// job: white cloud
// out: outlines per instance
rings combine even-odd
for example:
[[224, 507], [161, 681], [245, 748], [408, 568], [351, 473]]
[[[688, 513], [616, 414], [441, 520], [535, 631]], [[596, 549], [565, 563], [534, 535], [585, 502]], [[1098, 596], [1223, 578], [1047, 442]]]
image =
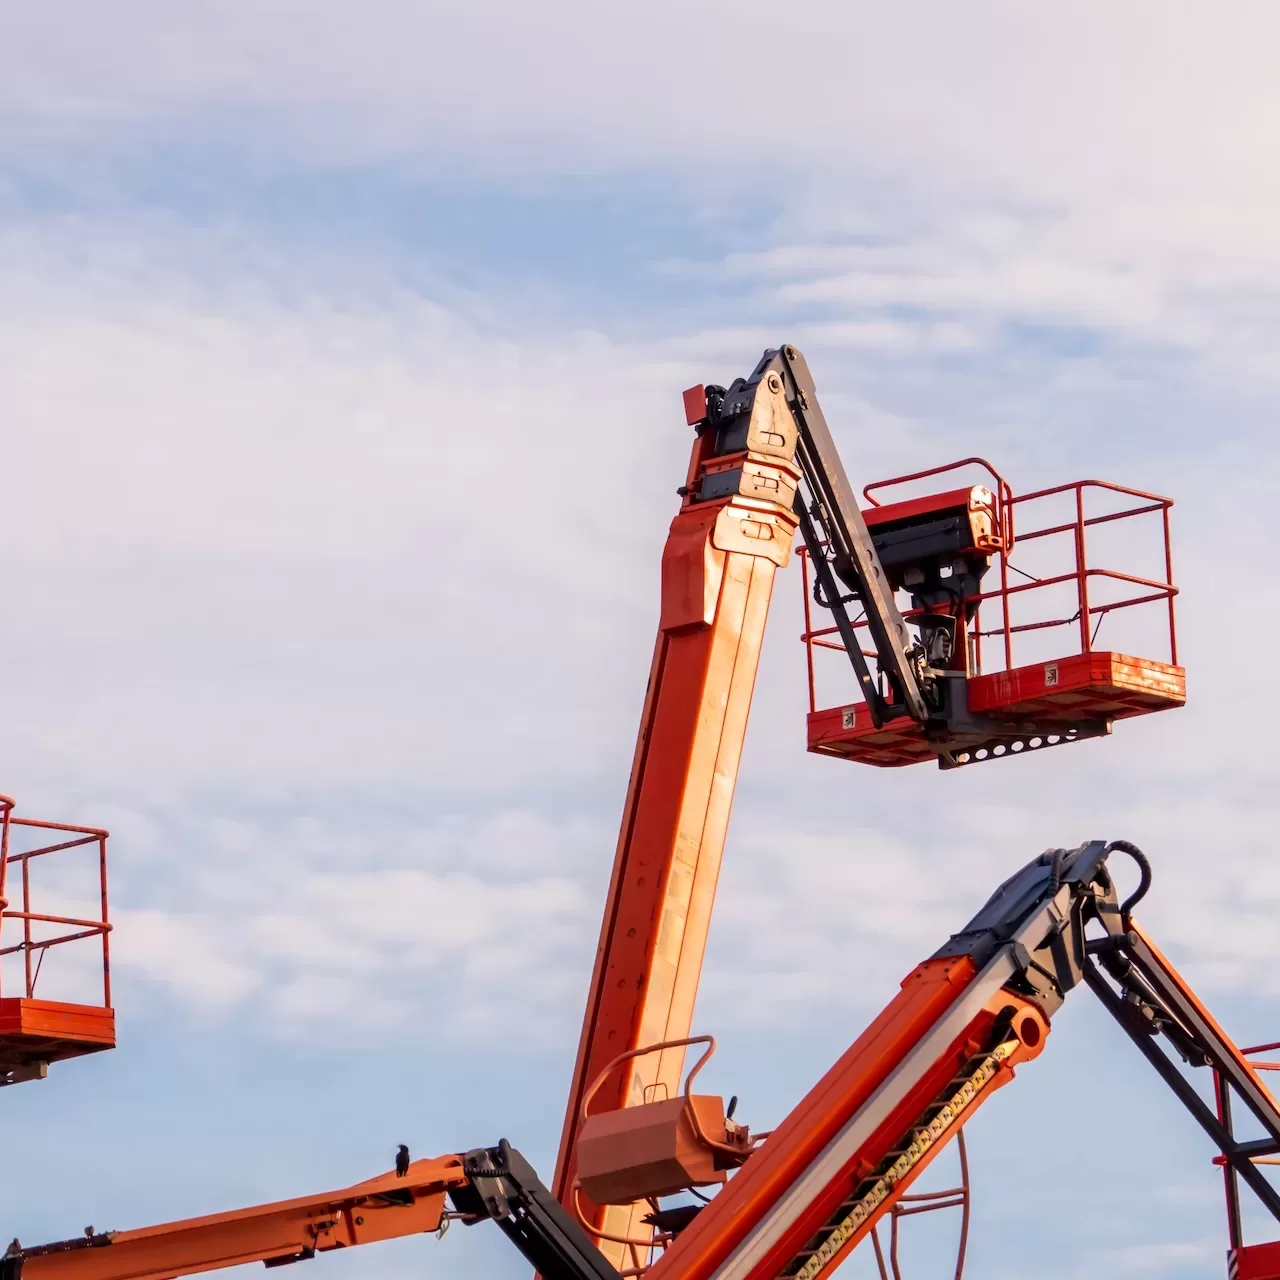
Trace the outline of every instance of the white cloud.
[[[346, 1025], [381, 1031], [416, 1024], [446, 1038], [527, 1039], [540, 1045], [570, 1034], [593, 944], [594, 914], [581, 885], [564, 874], [601, 835], [572, 820], [558, 828], [527, 813], [504, 812], [462, 823], [456, 815], [424, 827], [398, 827], [376, 818], [363, 830], [338, 820], [273, 825], [263, 820], [227, 827], [174, 817], [163, 831], [178, 869], [162, 887], [150, 883], [154, 868], [145, 860], [134, 867], [128, 846], [122, 849], [113, 959], [120, 1001], [127, 1006], [145, 998], [149, 985], [200, 1019], [219, 1018], [245, 1007], [277, 1031], [294, 1037], [337, 1017]], [[161, 906], [129, 905], [150, 899]]]
[[125, 908], [114, 911], [117, 968], [139, 968], [169, 985], [177, 999], [189, 1008], [225, 1010], [239, 1003], [263, 985], [263, 975], [248, 956], [234, 949], [229, 923], [214, 916], [168, 911]]
[[1066, 329], [1111, 344], [1147, 344], [1176, 358], [1196, 358], [1202, 371], [1236, 383], [1242, 376], [1274, 384], [1274, 363], [1268, 358], [1280, 320], [1280, 238], [1267, 201], [1248, 204], [1190, 195], [1173, 206], [1108, 197], [1056, 209], [977, 214], [946, 206], [920, 226], [900, 227], [893, 213], [875, 221], [863, 218], [857, 233], [844, 233], [837, 217], [821, 239], [729, 254], [718, 269], [701, 273], [756, 284], [760, 309], [839, 316], [824, 325], [806, 321], [819, 341], [924, 354], [949, 350], [996, 353], [1007, 339], [1008, 325]]
[[574, 0], [533, 9], [499, 0], [427, 10], [400, 0], [380, 0], [355, 11], [316, 8], [293, 0], [184, 5], [180, 12], [153, 0], [130, 0], [110, 13], [75, 3], [24, 11], [8, 25], [2, 77], [11, 106], [48, 118], [121, 116], [155, 123], [176, 110], [272, 108], [323, 150], [400, 145], [501, 166], [584, 153], [598, 161], [755, 161], [752, 184], [767, 187], [770, 173], [794, 159], [830, 172], [856, 159], [884, 170], [941, 172], [958, 185], [1005, 182], [1044, 194], [1135, 183], [1152, 187], [1274, 184], [1276, 158], [1266, 142], [1278, 100], [1269, 54], [1277, 18], [1265, 3], [1239, 6], [1229, 24], [1208, 4], [1088, 6], [1050, 12], [996, 1], [963, 9], [936, 2], [904, 11], [823, 1], [793, 5], [784, 17], [765, 3], [625, 4], [606, 10]]
[[[1118, 1272], [1155, 1272], [1167, 1275], [1170, 1268], [1205, 1267], [1219, 1263], [1222, 1251], [1221, 1241], [1214, 1239], [1202, 1239], [1191, 1241], [1163, 1241], [1111, 1250], [1104, 1255]], [[1097, 1274], [1093, 1269], [1086, 1274]]]
[[[217, 758], [265, 784], [306, 773], [315, 786], [392, 773], [471, 781], [483, 756], [513, 777], [540, 772], [538, 754], [554, 748], [580, 759], [612, 708], [638, 698], [649, 640], [629, 633], [619, 611], [647, 624], [674, 470], [662, 455], [683, 453], [687, 429], [670, 409], [682, 380], [590, 334], [555, 334], [520, 342], [403, 290], [349, 295], [325, 281], [293, 300], [269, 261], [224, 263], [218, 279], [174, 270], [162, 247], [153, 257], [80, 227], [0, 237], [5, 306], [0, 325], [0, 384], [12, 433], [9, 466], [23, 477], [0, 514], [5, 541], [17, 551], [10, 581], [25, 607], [2, 638], [9, 659], [25, 669], [13, 708], [29, 727], [13, 785], [56, 759], [59, 772], [210, 781]], [[171, 253], [201, 254], [206, 240], [176, 235], [163, 242]], [[601, 628], [623, 635], [624, 663], [606, 654]], [[558, 681], [555, 716], [543, 714], [546, 680]], [[93, 269], [61, 255], [77, 245]], [[568, 654], [577, 679], [560, 678]]]

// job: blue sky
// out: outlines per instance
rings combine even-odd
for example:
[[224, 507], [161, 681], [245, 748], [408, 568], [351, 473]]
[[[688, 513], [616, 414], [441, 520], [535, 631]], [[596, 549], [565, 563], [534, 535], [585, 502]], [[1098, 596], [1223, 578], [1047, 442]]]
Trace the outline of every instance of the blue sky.
[[[9, 1141], [21, 1156], [6, 1185], [6, 1229], [31, 1242], [342, 1186], [386, 1167], [400, 1140], [422, 1156], [509, 1137], [550, 1172], [655, 624], [658, 559], [689, 445], [679, 391], [747, 372], [762, 347], [789, 338], [807, 351], [851, 476], [861, 481], [974, 452], [993, 457], [1020, 490], [1093, 474], [1172, 494], [1190, 706], [1094, 744], [951, 777], [923, 769], [885, 776], [805, 755], [798, 582], [778, 582], [696, 1023], [722, 1037], [714, 1080], [756, 1125], [777, 1120], [925, 956], [1013, 869], [1042, 848], [1103, 835], [1147, 846], [1158, 874], [1144, 919], [1243, 1041], [1278, 1037], [1275, 743], [1264, 712], [1270, 657], [1280, 252], [1274, 12], [1244, 4], [1229, 25], [1209, 6], [914, 6], [908, 15], [859, 4], [508, 5], [153, 3], [0, 5], [0, 407], [6, 427], [6, 721], [0, 778], [23, 812], [111, 827], [119, 1049], [3, 1095]], [[975, 1275], [1020, 1276], [1031, 1248], [1054, 1280], [1110, 1269], [1178, 1277], [1222, 1275], [1224, 1231], [1208, 1150], [1084, 994], [1057, 1019], [1049, 1048], [969, 1128], [978, 1207], [971, 1247]], [[524, 1274], [497, 1235], [472, 1230], [309, 1263], [336, 1278]], [[945, 1271], [946, 1240], [911, 1239], [912, 1275]]]

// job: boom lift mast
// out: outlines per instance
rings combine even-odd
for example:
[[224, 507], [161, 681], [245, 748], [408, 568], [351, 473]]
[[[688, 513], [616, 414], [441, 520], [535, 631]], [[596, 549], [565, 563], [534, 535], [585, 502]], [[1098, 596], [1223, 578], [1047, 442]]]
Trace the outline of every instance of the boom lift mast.
[[[689, 1031], [775, 571], [787, 563], [797, 523], [820, 564], [833, 600], [850, 588], [862, 598], [893, 695], [882, 696], [855, 641], [849, 654], [877, 718], [904, 711], [923, 721], [926, 710], [918, 662], [821, 412], [807, 363], [794, 347], [767, 351], [750, 377], [725, 388], [694, 388], [685, 393], [686, 417], [698, 428], [682, 498], [664, 550], [659, 630], [573, 1078], [553, 1188], [564, 1204], [574, 1195], [576, 1147], [585, 1090], [610, 1060], [647, 1044], [683, 1040]], [[683, 1047], [631, 1059], [608, 1087], [603, 1110], [621, 1109], [664, 1089], [670, 1097], [678, 1093]], [[633, 1237], [646, 1207], [587, 1209], [603, 1237]], [[618, 1262], [622, 1248], [606, 1240], [602, 1247]], [[826, 540], [833, 548], [830, 564], [820, 548]]]
[[[577, 1202], [577, 1149], [586, 1090], [611, 1061], [623, 1061], [600, 1091], [599, 1110], [617, 1110], [678, 1091], [688, 1037], [775, 570], [786, 564], [797, 524], [815, 581], [815, 599], [829, 611], [864, 703], [845, 712], [846, 723], [894, 735], [896, 723], [911, 726], [914, 755], [950, 768], [1022, 745], [1099, 736], [1112, 730], [1106, 713], [1039, 719], [1020, 710], [969, 709], [970, 660], [964, 629], [975, 608], [968, 602], [996, 552], [1012, 546], [1012, 518], [987, 489], [965, 491], [960, 514], [928, 502], [877, 514], [878, 536], [869, 530], [832, 439], [807, 362], [795, 346], [766, 350], [749, 378], [684, 392], [686, 416], [696, 434], [679, 512], [673, 521], [663, 555], [659, 629], [552, 1187], [567, 1208]], [[639, 1231], [648, 1206], [593, 1206], [587, 1197], [582, 1210], [611, 1260], [620, 1266]], [[894, 598], [904, 585], [919, 603], [914, 638]], [[1172, 692], [1143, 710], [1181, 703], [1181, 669], [1169, 668]], [[870, 635], [877, 670], [872, 673], [858, 629]], [[655, 1043], [671, 1046], [642, 1057], [636, 1051]]]

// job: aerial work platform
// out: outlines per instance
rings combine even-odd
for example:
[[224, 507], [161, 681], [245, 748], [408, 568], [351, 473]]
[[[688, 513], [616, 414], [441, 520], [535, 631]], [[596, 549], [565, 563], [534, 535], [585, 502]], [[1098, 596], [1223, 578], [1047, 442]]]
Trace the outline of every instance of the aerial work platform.
[[[805, 631], [809, 687], [808, 750], [887, 768], [937, 759], [946, 768], [1109, 734], [1113, 721], [1181, 706], [1185, 701], [1185, 672], [1178, 666], [1169, 516], [1172, 500], [1107, 482], [1086, 479], [1016, 497], [1003, 477], [982, 459], [969, 459], [866, 487], [863, 516], [892, 588], [911, 597], [901, 616], [917, 633], [921, 658], [954, 698], [961, 697], [976, 732], [943, 745], [927, 724], [904, 716], [877, 721], [855, 684], [848, 701], [831, 704], [817, 692], [823, 651], [847, 652], [838, 625], [815, 625], [814, 606], [827, 606], [813, 580], [810, 552], [801, 551], [805, 596]], [[882, 505], [875, 492], [973, 466], [984, 468], [990, 481]], [[853, 635], [865, 634], [866, 619], [853, 619]], [[983, 590], [990, 569], [999, 585]]]
[[[111, 999], [105, 830], [13, 816], [14, 800], [0, 795], [0, 1086], [43, 1077], [51, 1063], [115, 1047], [115, 1026]], [[82, 849], [92, 864], [88, 874], [93, 916], [34, 911], [32, 887], [51, 855]], [[61, 858], [60, 875], [47, 874], [43, 898], [76, 905], [85, 893], [83, 869], [70, 869]], [[62, 948], [68, 962], [45, 972], [45, 961], [53, 948]], [[66, 944], [95, 942], [101, 958], [87, 961], [82, 948], [68, 948]], [[42, 996], [36, 991], [43, 975]], [[9, 992], [12, 984], [20, 994]]]

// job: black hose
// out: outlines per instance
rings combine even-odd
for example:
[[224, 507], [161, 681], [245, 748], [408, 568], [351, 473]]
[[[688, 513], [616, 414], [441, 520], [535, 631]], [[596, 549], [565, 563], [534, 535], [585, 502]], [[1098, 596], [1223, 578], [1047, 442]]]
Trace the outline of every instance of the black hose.
[[1120, 905], [1121, 918], [1127, 929], [1130, 911], [1147, 894], [1152, 882], [1152, 873], [1150, 863], [1146, 856], [1136, 845], [1124, 840], [1115, 840], [1107, 846], [1104, 853], [1108, 855], [1115, 849], [1127, 854], [1136, 862], [1140, 872], [1139, 884], [1132, 894]]
[[1058, 848], [1052, 851], [1052, 858], [1050, 864], [1049, 896], [1052, 897], [1056, 895], [1061, 886], [1068, 851], [1064, 848]]

